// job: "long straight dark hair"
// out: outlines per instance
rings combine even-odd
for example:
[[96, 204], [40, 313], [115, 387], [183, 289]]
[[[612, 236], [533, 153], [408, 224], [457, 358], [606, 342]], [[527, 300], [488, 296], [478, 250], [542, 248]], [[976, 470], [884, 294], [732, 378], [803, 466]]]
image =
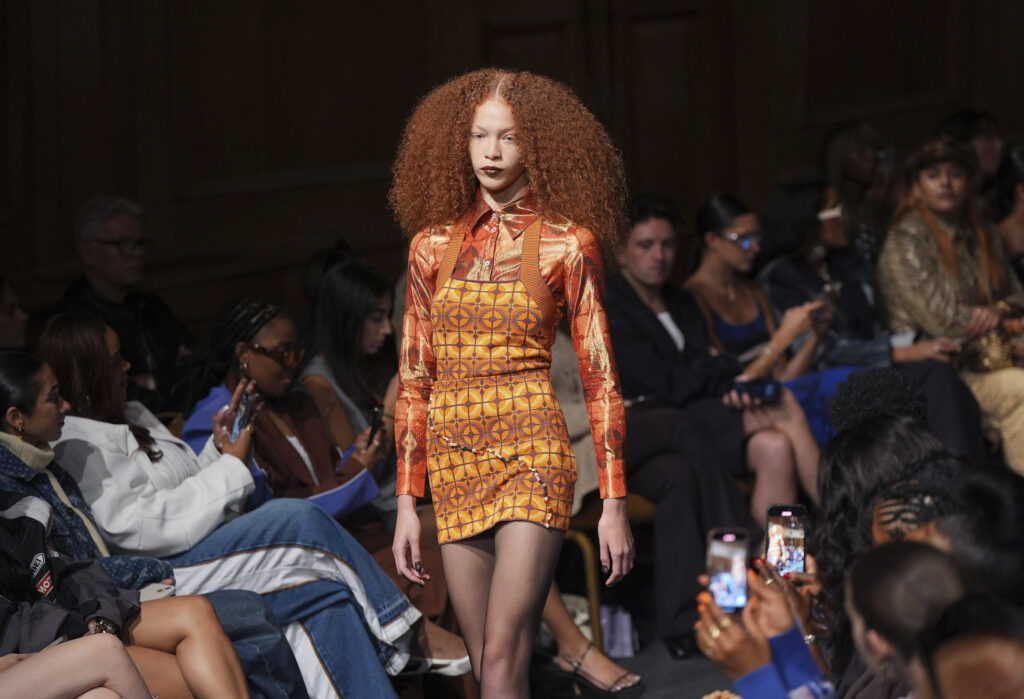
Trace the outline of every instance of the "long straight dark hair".
[[153, 437], [146, 428], [127, 421], [123, 396], [119, 395], [115, 386], [113, 368], [105, 341], [106, 323], [97, 316], [62, 313], [51, 318], [38, 340], [37, 355], [51, 366], [61, 387], [62, 394], [71, 405], [74, 415], [115, 424], [126, 424], [142, 449], [153, 462], [163, 457]]
[[379, 381], [386, 372], [389, 379], [395, 370], [394, 353], [388, 351], [388, 346], [374, 357], [363, 357], [363, 331], [366, 319], [382, 297], [393, 294], [391, 285], [385, 276], [375, 268], [359, 260], [352, 260], [335, 266], [325, 274], [320, 284], [313, 310], [312, 331], [308, 356], [321, 354], [339, 385], [356, 404], [366, 410], [381, 400]]
[[9, 351], [0, 353], [0, 412], [0, 428], [6, 423], [6, 411], [13, 406], [28, 416], [32, 413], [42, 387], [39, 374], [44, 364], [40, 359], [23, 352]]

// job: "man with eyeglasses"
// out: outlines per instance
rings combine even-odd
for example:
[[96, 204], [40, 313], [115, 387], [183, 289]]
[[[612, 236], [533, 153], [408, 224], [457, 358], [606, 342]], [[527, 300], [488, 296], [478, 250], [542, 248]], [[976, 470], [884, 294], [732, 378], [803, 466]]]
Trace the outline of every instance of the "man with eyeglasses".
[[77, 312], [100, 316], [120, 336], [123, 356], [131, 363], [128, 399], [140, 401], [153, 412], [178, 410], [183, 406], [171, 393], [179, 379], [181, 359], [191, 352], [194, 341], [166, 303], [156, 295], [137, 291], [136, 287], [143, 281], [144, 254], [148, 241], [144, 236], [141, 220], [143, 209], [139, 204], [125, 197], [95, 197], [80, 210], [75, 227], [76, 245], [84, 276], [70, 285], [54, 312]]

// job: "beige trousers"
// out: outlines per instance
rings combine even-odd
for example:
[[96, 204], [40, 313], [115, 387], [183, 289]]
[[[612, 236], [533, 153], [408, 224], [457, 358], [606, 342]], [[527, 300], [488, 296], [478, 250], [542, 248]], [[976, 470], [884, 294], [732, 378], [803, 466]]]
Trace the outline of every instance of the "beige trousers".
[[1024, 475], [1024, 369], [1013, 367], [984, 373], [962, 372], [961, 376], [976, 397], [982, 411], [999, 433], [1002, 439], [1004, 455], [1009, 466], [1019, 474]]

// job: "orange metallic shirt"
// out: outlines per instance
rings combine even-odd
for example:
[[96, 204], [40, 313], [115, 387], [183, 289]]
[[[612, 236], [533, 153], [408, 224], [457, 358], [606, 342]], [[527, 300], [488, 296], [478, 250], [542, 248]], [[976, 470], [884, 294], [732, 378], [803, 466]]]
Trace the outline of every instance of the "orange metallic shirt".
[[[625, 497], [626, 490], [622, 449], [625, 432], [625, 420], [619, 384], [603, 302], [603, 254], [591, 231], [568, 222], [546, 220], [541, 223], [539, 246], [540, 271], [558, 307], [565, 310], [577, 356], [597, 459], [600, 497]], [[463, 221], [435, 226], [418, 233], [411, 242], [399, 374], [400, 379], [396, 419], [396, 440], [398, 455], [397, 494], [423, 495], [425, 491], [427, 410], [435, 372], [434, 350], [432, 346], [431, 311], [439, 267], [455, 226]], [[525, 229], [538, 218], [531, 194], [493, 212], [478, 193], [467, 220], [467, 232], [452, 276], [473, 281], [512, 281], [518, 277]]]

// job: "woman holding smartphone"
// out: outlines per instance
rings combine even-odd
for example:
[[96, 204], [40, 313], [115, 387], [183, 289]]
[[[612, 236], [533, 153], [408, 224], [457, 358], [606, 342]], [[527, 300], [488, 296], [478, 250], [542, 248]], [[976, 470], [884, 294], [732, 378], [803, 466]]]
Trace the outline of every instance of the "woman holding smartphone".
[[558, 319], [565, 308], [581, 365], [605, 508], [599, 526], [602, 563], [613, 585], [633, 566], [633, 542], [625, 512], [625, 482], [622, 456], [624, 415], [603, 305], [603, 258], [614, 250], [624, 230], [624, 181], [620, 159], [603, 128], [566, 87], [534, 74], [490, 69], [465, 74], [437, 88], [419, 103], [406, 126], [395, 164], [391, 201], [402, 227], [412, 236], [401, 356], [396, 428], [399, 509], [393, 550], [401, 573], [424, 584], [431, 578], [419, 555], [420, 523], [414, 506], [429, 476], [444, 567], [455, 610], [485, 697], [526, 697], [531, 644], [566, 529], [573, 500], [575, 469], [568, 433], [550, 381], [551, 348]]

